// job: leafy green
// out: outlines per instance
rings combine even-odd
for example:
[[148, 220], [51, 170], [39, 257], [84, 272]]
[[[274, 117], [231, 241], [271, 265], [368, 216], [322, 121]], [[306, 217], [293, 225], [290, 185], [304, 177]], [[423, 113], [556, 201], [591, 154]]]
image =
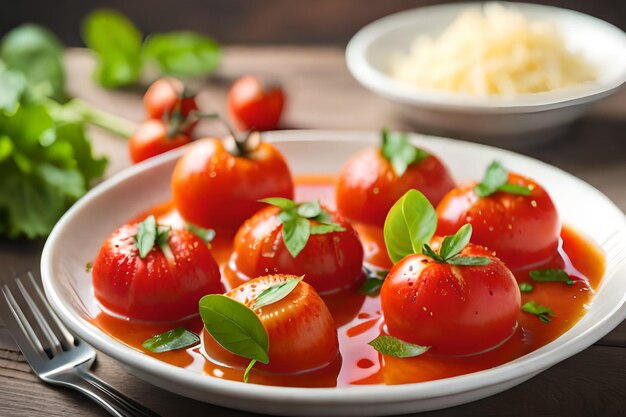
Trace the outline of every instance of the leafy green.
[[536, 315], [541, 322], [546, 323], [551, 322], [551, 316], [555, 316], [553, 310], [546, 306], [538, 304], [534, 301], [529, 301], [521, 307], [522, 311], [532, 314]]
[[20, 103], [22, 96], [26, 90], [27, 82], [25, 76], [20, 72], [12, 70], [2, 70], [0, 73], [0, 110], [7, 114], [14, 114]]
[[521, 292], [531, 292], [533, 289], [533, 285], [529, 283], [523, 282], [519, 284], [519, 288]]
[[498, 161], [493, 161], [488, 167], [482, 181], [474, 187], [474, 191], [478, 197], [486, 197], [498, 191], [514, 194], [523, 195], [530, 195], [531, 191], [528, 187], [515, 184], [508, 184], [508, 173]]
[[406, 342], [394, 337], [382, 335], [384, 336], [379, 336], [368, 343], [370, 345], [378, 352], [383, 354], [400, 358], [405, 358], [418, 356], [424, 353], [430, 349], [430, 346], [422, 346]]
[[384, 158], [390, 162], [397, 176], [401, 177], [406, 171], [411, 164], [419, 162], [427, 158], [429, 154], [423, 150], [411, 144], [407, 133], [391, 132], [384, 128], [381, 133], [382, 137], [382, 141], [381, 152]]
[[368, 295], [373, 295], [378, 294], [383, 284], [385, 279], [389, 272], [388, 270], [379, 269], [375, 267], [368, 265], [363, 265], [363, 271], [366, 277], [365, 281], [363, 283], [359, 289], [360, 293]]
[[143, 342], [142, 346], [149, 351], [156, 353], [160, 353], [183, 348], [194, 345], [200, 342], [200, 339], [198, 335], [182, 327], [178, 327], [173, 329], [152, 337]]
[[143, 259], [148, 255], [155, 245], [159, 246], [167, 257], [172, 258], [173, 256], [169, 244], [169, 235], [171, 231], [171, 226], [158, 225], [154, 216], [150, 215], [143, 221], [139, 223], [137, 234], [135, 235], [135, 239], [139, 253], [140, 258]]
[[202, 228], [196, 225], [186, 222], [186, 229], [193, 233], [208, 243], [212, 241], [215, 238], [216, 234], [215, 230]]
[[221, 51], [220, 46], [212, 39], [198, 33], [184, 31], [150, 35], [145, 41], [143, 49], [144, 58], [148, 61], [153, 60], [159, 68], [162, 74], [183, 77], [197, 76], [213, 72], [218, 67]]
[[439, 254], [427, 244], [423, 244], [422, 253], [438, 262], [443, 263], [460, 266], [483, 266], [491, 263], [490, 257], [474, 256], [460, 256], [460, 253], [470, 240], [472, 232], [472, 227], [469, 223], [459, 229], [455, 235], [448, 236], [444, 237]]
[[282, 283], [276, 284], [263, 290], [256, 298], [255, 302], [252, 308], [254, 309], [258, 309], [274, 303], [282, 299], [291, 293], [302, 279], [305, 277], [301, 276], [299, 277], [289, 279]]
[[562, 269], [539, 269], [537, 270], [530, 270], [529, 274], [533, 281], [538, 282], [563, 282], [568, 285], [572, 285], [573, 283], [570, 276]]
[[408, 254], [420, 253], [423, 245], [430, 241], [435, 232], [437, 221], [436, 212], [428, 200], [423, 194], [416, 190], [409, 190], [393, 205], [388, 214], [384, 226], [384, 238], [386, 247], [391, 260], [396, 263]]

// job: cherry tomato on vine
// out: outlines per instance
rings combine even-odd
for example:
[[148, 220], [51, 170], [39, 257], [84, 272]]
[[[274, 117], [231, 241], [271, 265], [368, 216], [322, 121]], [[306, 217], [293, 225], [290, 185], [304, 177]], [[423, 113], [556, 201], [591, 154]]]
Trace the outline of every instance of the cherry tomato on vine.
[[150, 119], [141, 123], [133, 134], [128, 140], [128, 146], [130, 158], [133, 163], [137, 163], [147, 159], [166, 152], [184, 145], [191, 141], [189, 137], [183, 133], [175, 133], [175, 137], [170, 137], [167, 124], [164, 121], [156, 119]]
[[285, 95], [283, 91], [280, 87], [264, 87], [260, 81], [255, 77], [251, 76], [245, 76], [237, 80], [231, 87], [228, 96], [228, 106], [230, 114], [239, 129], [244, 130], [272, 130], [276, 128], [278, 124], [283, 110], [285, 99]]
[[[178, 117], [185, 119], [193, 112], [198, 111], [198, 107], [194, 95], [189, 95], [185, 90], [185, 86], [180, 80], [170, 77], [165, 77], [157, 80], [149, 87], [143, 97], [143, 101], [148, 117], [152, 119], [168, 119], [178, 113]], [[196, 123], [191, 123], [186, 126], [186, 133], [190, 134]]]

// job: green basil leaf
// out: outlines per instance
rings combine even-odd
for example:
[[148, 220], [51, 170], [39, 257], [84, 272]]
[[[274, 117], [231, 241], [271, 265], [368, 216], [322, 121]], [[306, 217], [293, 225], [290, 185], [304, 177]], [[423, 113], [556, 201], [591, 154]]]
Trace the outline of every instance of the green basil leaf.
[[307, 202], [298, 205], [297, 209], [297, 213], [299, 216], [311, 219], [319, 216], [322, 210], [320, 204], [320, 200], [315, 200]]
[[128, 18], [117, 11], [106, 9], [101, 9], [93, 12], [87, 16], [83, 23], [82, 34], [83, 40], [88, 47], [94, 51], [98, 59], [98, 65], [95, 73], [95, 77], [99, 84], [106, 88], [114, 88], [134, 83], [139, 80], [142, 66], [141, 58], [142, 34]]
[[211, 242], [215, 238], [216, 234], [215, 230], [211, 229], [202, 228], [196, 225], [186, 222], [186, 229], [199, 237], [207, 243]]
[[508, 173], [498, 161], [493, 161], [488, 167], [482, 181], [474, 187], [474, 191], [478, 197], [486, 197], [496, 192], [502, 185], [506, 184], [508, 177]]
[[285, 223], [283, 220], [283, 227], [282, 232], [284, 244], [294, 259], [303, 250], [306, 245], [310, 235], [311, 226], [309, 219], [298, 217]]
[[378, 294], [384, 282], [384, 280], [377, 278], [367, 278], [363, 283], [359, 289], [359, 293], [369, 295]]
[[409, 166], [414, 163], [419, 162], [427, 158], [429, 154], [423, 150], [411, 144], [408, 134], [404, 133], [389, 132], [387, 129], [382, 129], [382, 143], [381, 152], [384, 158], [390, 162], [397, 176], [400, 177], [404, 174]]
[[198, 33], [186, 32], [172, 32], [160, 34], [152, 34], [145, 40], [143, 55], [146, 60], [152, 60], [156, 63], [162, 74], [180, 77], [189, 77], [209, 74], [215, 70], [219, 63], [221, 52], [219, 44], [212, 39]]
[[507, 183], [502, 185], [498, 188], [498, 191], [505, 192], [511, 194], [527, 196], [531, 194], [531, 190], [528, 187], [516, 184], [511, 184]]
[[[11, 70], [0, 70], [0, 111], [4, 111], [5, 113], [14, 114], [26, 89], [26, 79], [20, 72]], [[0, 157], [0, 161], [5, 158]]]
[[554, 312], [549, 307], [537, 304], [535, 301], [529, 301], [522, 306], [522, 311], [532, 314], [536, 315], [541, 322], [547, 323], [551, 321], [550, 316], [555, 316]]
[[529, 283], [523, 282], [519, 284], [520, 293], [521, 292], [531, 292], [533, 289], [533, 285]]
[[569, 285], [573, 284], [571, 278], [564, 270], [560, 269], [540, 269], [538, 270], [533, 270], [529, 272], [530, 277], [536, 282], [563, 282]]
[[257, 361], [254, 359], [252, 359], [248, 365], [244, 373], [243, 379], [244, 383], [248, 383], [249, 377], [249, 375], [253, 367], [256, 363]]
[[334, 224], [332, 218], [332, 217], [327, 211], [323, 210], [319, 213], [319, 215], [315, 217], [315, 220], [321, 223], [326, 224]]
[[259, 200], [258, 201], [260, 202], [269, 204], [280, 208], [284, 210], [296, 209], [296, 203], [293, 201], [289, 199], [280, 197], [270, 197], [272, 198], [267, 198]]
[[488, 257], [474, 256], [455, 256], [444, 261], [450, 265], [463, 266], [482, 266], [487, 265], [492, 262], [492, 259]]
[[421, 253], [422, 246], [429, 242], [435, 232], [437, 221], [436, 212], [428, 200], [423, 194], [416, 190], [410, 190], [394, 204], [388, 214], [384, 226], [384, 238], [386, 247], [391, 260], [396, 263], [407, 255], [415, 253]]
[[234, 354], [266, 364], [269, 362], [269, 339], [266, 331], [258, 316], [248, 307], [224, 295], [211, 294], [203, 297], [199, 302], [200, 315], [209, 334], [224, 348]]
[[198, 335], [181, 327], [173, 329], [152, 337], [143, 342], [142, 346], [149, 351], [156, 353], [160, 353], [192, 346], [200, 342], [200, 339]]
[[305, 277], [300, 275], [300, 277], [287, 280], [282, 283], [273, 285], [265, 289], [258, 295], [252, 308], [255, 310], [274, 303], [282, 299], [291, 293], [297, 285]]
[[445, 260], [431, 248], [428, 244], [424, 244], [421, 252], [422, 254], [431, 258], [437, 261], [438, 262], [445, 263]]
[[406, 342], [391, 336], [379, 336], [367, 344], [371, 345], [377, 352], [387, 355], [401, 358], [405, 358], [418, 356], [430, 349], [430, 346], [422, 346]]
[[337, 224], [331, 223], [320, 224], [311, 226], [310, 234], [312, 235], [325, 234], [335, 232], [342, 232], [346, 230], [345, 228]]
[[152, 214], [139, 224], [138, 231], [135, 238], [139, 252], [140, 258], [144, 259], [152, 249], [156, 243], [157, 233], [156, 219]]
[[469, 242], [472, 234], [472, 228], [471, 224], [464, 224], [454, 235], [448, 236], [444, 238], [440, 248], [439, 255], [445, 260], [458, 255]]

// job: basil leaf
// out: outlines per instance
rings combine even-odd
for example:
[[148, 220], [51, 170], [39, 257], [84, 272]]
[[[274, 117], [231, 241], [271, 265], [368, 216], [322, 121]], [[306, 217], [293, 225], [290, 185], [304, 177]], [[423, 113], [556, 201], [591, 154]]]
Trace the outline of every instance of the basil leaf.
[[143, 342], [142, 346], [151, 352], [158, 353], [179, 349], [194, 345], [200, 342], [200, 339], [198, 335], [181, 327], [173, 329], [152, 337]]
[[311, 226], [310, 234], [313, 235], [323, 234], [335, 232], [342, 232], [346, 230], [345, 228], [337, 224], [331, 223], [327, 223], [323, 224], [320, 224]]
[[430, 241], [435, 232], [437, 221], [436, 212], [428, 200], [423, 194], [416, 190], [410, 190], [393, 205], [388, 214], [384, 226], [384, 238], [386, 247], [391, 260], [396, 263], [407, 255], [415, 253], [420, 253], [423, 245]]
[[273, 285], [265, 289], [258, 295], [252, 308], [255, 310], [274, 303], [284, 298], [292, 292], [300, 281], [305, 277], [300, 275], [300, 277], [289, 279], [282, 283]]
[[555, 316], [554, 312], [549, 308], [549, 307], [537, 304], [535, 301], [529, 301], [521, 307], [522, 311], [527, 312], [531, 314], [537, 315], [538, 319], [543, 322], [546, 323], [550, 322], [551, 320], [550, 316]]
[[572, 285], [573, 283], [570, 276], [562, 269], [540, 269], [538, 270], [533, 270], [529, 272], [530, 277], [536, 282], [564, 282], [568, 285]]
[[319, 200], [315, 200], [303, 203], [297, 206], [297, 214], [302, 217], [309, 218], [309, 219], [317, 217], [322, 211]]
[[248, 365], [244, 373], [243, 379], [244, 383], [248, 383], [249, 377], [249, 375], [253, 367], [257, 361], [254, 359], [252, 359]]
[[310, 235], [311, 226], [309, 220], [301, 217], [285, 222], [283, 220], [283, 227], [282, 232], [284, 244], [293, 258], [296, 258], [299, 253], [303, 250], [306, 245]]
[[149, 215], [144, 221], [139, 224], [138, 231], [135, 238], [139, 252], [140, 258], [144, 259], [152, 249], [156, 243], [157, 233], [156, 219], [153, 215]]
[[519, 284], [520, 293], [521, 292], [531, 292], [533, 289], [533, 285], [529, 283], [523, 282]]
[[391, 133], [386, 129], [382, 129], [382, 143], [381, 152], [384, 158], [390, 162], [397, 176], [401, 177], [406, 171], [411, 164], [421, 161], [427, 158], [429, 154], [423, 150], [411, 144], [408, 134], [404, 133]]
[[98, 60], [98, 64], [95, 74], [95, 78], [102, 87], [113, 88], [131, 84], [139, 80], [142, 65], [141, 54], [142, 34], [128, 18], [117, 11], [106, 9], [101, 9], [93, 12], [87, 16], [83, 23], [82, 37], [86, 45], [96, 53]]
[[464, 224], [454, 235], [448, 236], [444, 238], [440, 248], [439, 255], [445, 260], [458, 255], [469, 242], [472, 234], [472, 228], [471, 224]]
[[477, 256], [456, 256], [446, 260], [445, 262], [451, 265], [462, 266], [482, 266], [487, 265], [492, 262], [491, 258], [487, 257]]
[[445, 260], [431, 248], [428, 244], [424, 244], [422, 248], [422, 254], [442, 263], [445, 263]]
[[493, 161], [488, 167], [485, 173], [485, 175], [482, 181], [474, 187], [474, 192], [480, 197], [486, 197], [496, 192], [500, 186], [506, 184], [508, 177], [508, 173], [498, 161]]
[[[20, 72], [11, 70], [0, 70], [0, 111], [3, 111], [9, 114], [14, 114], [19, 106], [21, 97], [23, 96], [26, 90], [26, 78]], [[0, 162], [4, 159], [0, 153]]]
[[184, 31], [182, 32], [172, 32], [160, 34], [152, 34], [146, 39], [143, 49], [143, 56], [148, 61], [152, 60], [156, 63], [162, 74], [180, 77], [190, 77], [208, 74], [216, 69], [220, 60], [221, 48], [214, 40], [198, 33]]
[[502, 185], [498, 188], [498, 191], [505, 192], [510, 194], [521, 195], [527, 196], [531, 194], [531, 190], [528, 187], [516, 184], [511, 184], [507, 183]]
[[215, 238], [216, 234], [215, 230], [202, 228], [196, 225], [186, 222], [186, 229], [199, 237], [207, 243], [211, 242]]
[[266, 331], [258, 316], [250, 309], [244, 305], [224, 295], [211, 294], [203, 297], [199, 302], [200, 315], [208, 332], [222, 347], [234, 354], [261, 362], [265, 364], [269, 363], [269, 339]]
[[384, 280], [377, 278], [367, 278], [363, 283], [359, 289], [360, 293], [368, 295], [377, 294], [380, 290], [384, 282]]
[[259, 200], [258, 201], [260, 202], [269, 204], [280, 208], [284, 210], [296, 209], [296, 203], [293, 201], [289, 199], [280, 197], [270, 197], [272, 198], [267, 198]]
[[406, 342], [391, 336], [379, 336], [367, 344], [371, 345], [377, 352], [387, 355], [402, 358], [413, 357], [421, 355], [431, 348], [428, 346], [422, 346]]

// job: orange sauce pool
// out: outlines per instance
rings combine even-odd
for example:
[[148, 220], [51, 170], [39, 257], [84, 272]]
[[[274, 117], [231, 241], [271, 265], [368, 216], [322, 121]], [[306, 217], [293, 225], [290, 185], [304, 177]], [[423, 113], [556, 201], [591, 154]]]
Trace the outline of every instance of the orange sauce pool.
[[[381, 334], [383, 325], [379, 296], [366, 296], [353, 291], [323, 296], [335, 320], [339, 337], [341, 357], [324, 369], [296, 375], [277, 375], [255, 370], [250, 374], [250, 382], [269, 385], [307, 387], [328, 387], [373, 384], [403, 384], [445, 378], [492, 368], [522, 356], [556, 339], [568, 330], [585, 314], [591, 303], [605, 269], [604, 257], [598, 248], [568, 228], [564, 226], [558, 252], [546, 267], [563, 268], [575, 280], [572, 285], [556, 282], [535, 283], [533, 292], [522, 294], [522, 304], [532, 300], [552, 308], [556, 315], [549, 324], [543, 323], [536, 316], [520, 311], [518, 328], [514, 335], [503, 345], [486, 353], [463, 357], [442, 357], [426, 353], [421, 356], [403, 359], [381, 356], [367, 343]], [[101, 312], [92, 320], [98, 327], [124, 344], [167, 363], [212, 377], [241, 381], [244, 369], [218, 363], [210, 358], [205, 350], [205, 338], [209, 338], [199, 317], [176, 323], [151, 324], [120, 319]], [[201, 335], [202, 343], [190, 348], [157, 354], [144, 350], [141, 345], [146, 339], [178, 326], [183, 326]], [[329, 207], [334, 208], [334, 178], [325, 176], [309, 176], [296, 178], [296, 200], [300, 201], [318, 198]], [[369, 262], [386, 268], [390, 267], [382, 239], [382, 231], [374, 227], [357, 225]], [[212, 244], [212, 253], [222, 268], [222, 277], [228, 289], [240, 285], [240, 280], [226, 267], [232, 249], [230, 238], [218, 237]], [[182, 221], [170, 203], [165, 203], [147, 211], [155, 215], [161, 223], [181, 225]], [[513, 271], [519, 282], [531, 282], [526, 270]]]

